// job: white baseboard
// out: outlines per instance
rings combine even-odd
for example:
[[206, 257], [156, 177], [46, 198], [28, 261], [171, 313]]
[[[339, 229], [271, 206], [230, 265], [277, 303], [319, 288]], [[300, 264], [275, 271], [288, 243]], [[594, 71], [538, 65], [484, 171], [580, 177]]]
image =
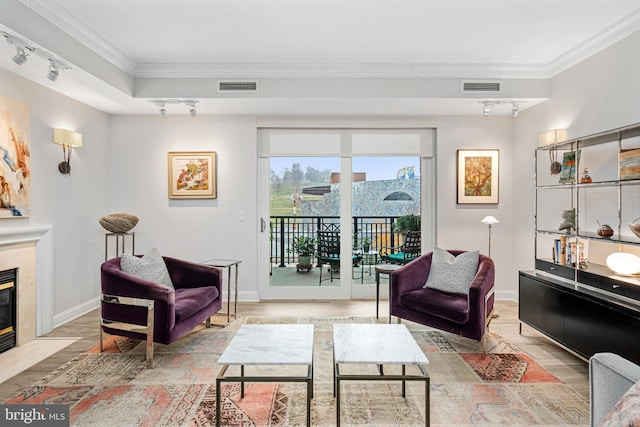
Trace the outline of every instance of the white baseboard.
[[84, 303], [74, 307], [61, 313], [54, 315], [53, 320], [53, 327], [54, 329], [85, 314], [99, 307], [100, 299], [101, 298], [97, 297]]
[[513, 301], [518, 302], [518, 293], [514, 291], [496, 291], [495, 294], [496, 300], [509, 300]]

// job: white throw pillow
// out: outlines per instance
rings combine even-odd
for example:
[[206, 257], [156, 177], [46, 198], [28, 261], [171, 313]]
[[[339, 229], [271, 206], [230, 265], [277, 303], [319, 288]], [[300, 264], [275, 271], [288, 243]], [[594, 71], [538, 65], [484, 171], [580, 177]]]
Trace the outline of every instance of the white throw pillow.
[[429, 275], [424, 287], [435, 289], [451, 293], [464, 294], [468, 294], [469, 288], [477, 272], [479, 259], [479, 251], [470, 251], [462, 253], [456, 257], [447, 251], [436, 247], [433, 252], [432, 261]]
[[141, 258], [127, 254], [121, 255], [121, 269], [125, 272], [139, 278], [164, 285], [169, 287], [174, 288], [164, 260], [157, 250], [154, 248]]

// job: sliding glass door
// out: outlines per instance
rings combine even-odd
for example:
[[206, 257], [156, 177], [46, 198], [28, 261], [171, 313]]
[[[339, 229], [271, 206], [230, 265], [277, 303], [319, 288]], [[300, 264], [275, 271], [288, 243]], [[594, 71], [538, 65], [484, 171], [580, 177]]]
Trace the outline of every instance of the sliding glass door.
[[[392, 227], [397, 217], [404, 215], [423, 215], [424, 194], [429, 195], [434, 191], [424, 189], [421, 178], [424, 165], [433, 174], [431, 149], [433, 131], [429, 129], [394, 130], [358, 129], [259, 129], [260, 158], [259, 165], [260, 216], [261, 232], [258, 242], [260, 262], [260, 298], [265, 299], [327, 299], [375, 296], [375, 264], [380, 261], [382, 247], [400, 243]], [[423, 227], [428, 230], [427, 239], [433, 241], [434, 219], [431, 215]], [[364, 243], [370, 244], [365, 252]]]

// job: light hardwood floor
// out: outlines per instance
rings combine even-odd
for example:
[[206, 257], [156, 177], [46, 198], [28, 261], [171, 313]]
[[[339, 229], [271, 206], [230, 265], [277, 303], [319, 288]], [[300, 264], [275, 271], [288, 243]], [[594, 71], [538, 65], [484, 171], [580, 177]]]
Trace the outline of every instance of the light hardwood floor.
[[[497, 301], [496, 308], [499, 317], [493, 319], [490, 328], [521, 349], [557, 377], [588, 398], [588, 367], [587, 363], [552, 343], [536, 331], [526, 325], [522, 325], [522, 334], [519, 333], [518, 304], [512, 301]], [[36, 382], [52, 371], [98, 342], [99, 336], [98, 320], [99, 312], [95, 310], [56, 329], [45, 337], [81, 337], [77, 341], [28, 369], [0, 384], [0, 402], [5, 401], [19, 391]], [[335, 301], [288, 301], [249, 303], [238, 303], [238, 312], [240, 316], [345, 316], [375, 316], [375, 301], [333, 300]], [[389, 315], [387, 305], [381, 300], [380, 309], [380, 316], [385, 317]], [[222, 310], [226, 314], [226, 306]]]

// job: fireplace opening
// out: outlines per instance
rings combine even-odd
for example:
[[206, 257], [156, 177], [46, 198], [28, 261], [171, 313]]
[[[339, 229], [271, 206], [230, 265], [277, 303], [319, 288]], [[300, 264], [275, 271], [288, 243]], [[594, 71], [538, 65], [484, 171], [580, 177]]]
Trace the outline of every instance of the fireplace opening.
[[16, 323], [17, 291], [17, 269], [10, 269], [8, 270], [0, 271], [0, 353], [16, 347], [16, 331], [17, 327]]

